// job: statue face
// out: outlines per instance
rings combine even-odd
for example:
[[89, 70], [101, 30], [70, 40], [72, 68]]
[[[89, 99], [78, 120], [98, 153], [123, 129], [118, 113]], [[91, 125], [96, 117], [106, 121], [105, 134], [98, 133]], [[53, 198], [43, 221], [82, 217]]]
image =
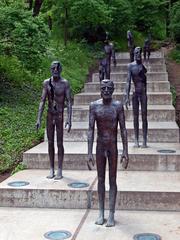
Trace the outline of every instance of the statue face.
[[141, 61], [141, 54], [142, 50], [141, 47], [136, 47], [134, 51], [134, 57], [136, 61]]
[[62, 68], [60, 64], [61, 63], [57, 61], [53, 61], [55, 62], [52, 62], [51, 67], [51, 72], [52, 76], [56, 78], [61, 76], [60, 75], [60, 74], [62, 70]]
[[101, 90], [101, 97], [104, 99], [111, 99], [112, 97], [112, 95], [114, 91], [114, 85], [112, 81], [110, 80], [103, 80], [102, 79], [100, 88]]

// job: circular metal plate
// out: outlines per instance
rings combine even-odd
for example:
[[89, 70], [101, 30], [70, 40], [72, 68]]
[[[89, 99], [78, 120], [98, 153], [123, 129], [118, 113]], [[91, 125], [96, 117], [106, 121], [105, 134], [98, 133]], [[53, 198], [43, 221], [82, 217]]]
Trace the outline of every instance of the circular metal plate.
[[161, 237], [159, 235], [151, 233], [144, 233], [140, 234], [136, 234], [133, 238], [135, 240], [161, 240]]
[[84, 182], [73, 182], [67, 185], [70, 187], [75, 188], [84, 188], [89, 186], [90, 185]]
[[31, 183], [24, 181], [12, 181], [14, 182], [9, 182], [8, 185], [12, 187], [21, 187], [29, 185]]
[[51, 231], [44, 234], [44, 237], [51, 240], [61, 240], [66, 239], [72, 236], [73, 235], [69, 232], [64, 230], [59, 230], [57, 231]]
[[175, 150], [167, 149], [161, 149], [157, 151], [160, 153], [166, 153], [164, 154], [171, 153], [176, 153], [176, 151]]

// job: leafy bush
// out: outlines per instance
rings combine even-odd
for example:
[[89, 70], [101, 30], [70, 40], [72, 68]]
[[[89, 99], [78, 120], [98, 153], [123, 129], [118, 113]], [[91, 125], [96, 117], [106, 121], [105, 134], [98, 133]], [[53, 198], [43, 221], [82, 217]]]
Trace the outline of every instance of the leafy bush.
[[17, 56], [19, 60], [23, 62], [23, 65], [29, 69], [36, 71], [39, 67], [43, 55], [46, 51], [46, 48], [48, 44], [48, 30], [41, 17], [35, 17], [37, 18], [32, 17], [32, 13], [22, 8], [17, 5], [10, 5], [6, 6], [0, 7], [0, 20], [1, 24], [0, 39], [0, 47], [1, 53], [8, 55], [13, 55]]
[[170, 13], [170, 28], [173, 34], [174, 38], [177, 43], [180, 43], [180, 3], [179, 1], [176, 3], [174, 3]]
[[165, 3], [160, 0], [133, 0], [132, 2], [133, 6], [134, 26], [135, 24], [137, 30], [146, 33], [150, 31], [156, 38], [162, 39], [165, 35], [165, 18], [166, 14]]

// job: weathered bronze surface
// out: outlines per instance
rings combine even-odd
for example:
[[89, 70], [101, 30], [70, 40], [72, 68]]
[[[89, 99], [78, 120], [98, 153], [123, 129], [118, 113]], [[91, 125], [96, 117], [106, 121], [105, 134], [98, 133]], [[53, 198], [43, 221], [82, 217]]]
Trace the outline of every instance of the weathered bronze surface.
[[123, 104], [119, 101], [112, 99], [112, 95], [114, 90], [114, 85], [112, 81], [105, 79], [107, 80], [102, 80], [100, 85], [101, 91], [101, 99], [95, 101], [90, 104], [89, 119], [88, 142], [88, 167], [91, 171], [91, 165], [94, 165], [94, 158], [92, 153], [94, 137], [94, 128], [96, 122], [97, 128], [97, 137], [96, 156], [96, 160], [98, 179], [98, 187], [99, 209], [99, 217], [95, 223], [101, 226], [104, 222], [104, 209], [105, 187], [105, 176], [106, 162], [108, 159], [109, 169], [109, 181], [110, 185], [109, 196], [109, 207], [110, 211], [106, 226], [110, 227], [115, 225], [114, 218], [115, 206], [117, 190], [116, 178], [117, 170], [117, 163], [118, 153], [117, 144], [118, 124], [120, 125], [123, 148], [123, 151], [121, 157], [121, 162], [124, 168], [126, 169], [128, 165], [128, 150], [127, 133], [125, 125], [125, 118]]
[[144, 60], [146, 61], [147, 59], [149, 61], [151, 51], [150, 46], [151, 48], [151, 39], [149, 35], [147, 39], [145, 39], [143, 49]]
[[147, 89], [146, 85], [147, 85], [146, 75], [147, 70], [143, 64], [142, 63], [141, 54], [142, 50], [140, 47], [136, 47], [134, 51], [135, 59], [135, 61], [129, 64], [128, 67], [128, 75], [126, 87], [126, 92], [124, 101], [125, 101], [126, 108], [128, 109], [128, 105], [130, 105], [130, 98], [129, 98], [131, 86], [131, 79], [133, 80], [134, 86], [134, 90], [132, 98], [133, 116], [134, 129], [135, 137], [135, 147], [139, 147], [139, 105], [141, 104], [142, 121], [143, 141], [142, 147], [147, 147], [147, 133], [148, 129], [147, 114]]
[[105, 57], [100, 61], [99, 68], [99, 80], [102, 81], [104, 79], [110, 79], [111, 67], [111, 59], [113, 60], [114, 66], [116, 66], [116, 62], [115, 51], [113, 44], [107, 39], [106, 39], [104, 47], [104, 51]]
[[[62, 67], [59, 61], [54, 61], [51, 65], [51, 73], [52, 75], [50, 79], [46, 79], [43, 84], [43, 89], [40, 103], [39, 108], [37, 121], [36, 125], [37, 131], [41, 125], [41, 120], [46, 100], [47, 98], [48, 100], [47, 123], [48, 150], [50, 162], [50, 175], [46, 177], [51, 179], [51, 178], [55, 177], [55, 179], [62, 179], [62, 167], [64, 154], [63, 139], [63, 117], [65, 101], [67, 101], [67, 120], [64, 127], [68, 126], [68, 133], [71, 129], [71, 122], [72, 108], [70, 88], [68, 81], [62, 78], [61, 75]], [[58, 158], [58, 168], [56, 176], [54, 172], [54, 157], [55, 155], [54, 142], [55, 126], [56, 128], [57, 136]]]
[[134, 50], [135, 48], [133, 35], [129, 29], [127, 32], [127, 36], [128, 46], [130, 57], [130, 62], [133, 62], [134, 60]]

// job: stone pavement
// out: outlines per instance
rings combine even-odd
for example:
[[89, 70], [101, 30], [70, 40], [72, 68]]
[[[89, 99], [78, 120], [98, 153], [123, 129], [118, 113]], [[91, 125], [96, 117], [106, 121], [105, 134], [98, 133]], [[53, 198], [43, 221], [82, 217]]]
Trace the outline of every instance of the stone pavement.
[[[117, 180], [118, 188], [115, 218], [116, 226], [112, 228], [94, 225], [98, 212], [97, 185], [96, 168], [92, 171], [88, 171], [86, 163], [87, 157], [88, 106], [91, 101], [100, 98], [99, 90], [98, 73], [93, 75], [93, 82], [85, 84], [83, 92], [75, 96], [73, 110], [73, 121], [71, 133], [64, 132], [64, 145], [65, 151], [63, 179], [59, 181], [47, 179], [49, 164], [47, 149], [47, 138], [45, 133], [44, 142], [24, 153], [23, 160], [29, 169], [17, 173], [4, 181], [0, 185], [0, 240], [19, 240], [23, 239], [34, 240], [46, 239], [44, 235], [47, 231], [64, 230], [70, 231], [71, 235], [68, 239], [75, 240], [102, 240], [118, 240], [131, 240], [135, 234], [146, 233], [154, 233], [160, 235], [163, 240], [180, 240], [180, 191], [179, 187], [180, 181], [180, 156], [179, 129], [175, 122], [175, 112], [172, 101], [164, 57], [161, 52], [154, 52], [151, 57], [150, 63], [146, 63], [148, 71], [147, 77], [148, 101], [148, 114], [149, 128], [147, 149], [133, 148], [133, 142], [134, 138], [132, 122], [132, 107], [126, 112], [126, 123], [128, 134], [130, 163], [127, 171], [122, 171], [119, 163]], [[122, 99], [127, 73], [128, 53], [117, 54], [117, 68], [112, 67], [111, 76], [115, 84], [114, 98]], [[28, 185], [19, 187], [7, 185], [15, 181], [25, 181]], [[108, 174], [106, 174], [106, 208], [108, 208]], [[121, 137], [118, 141], [119, 159], [122, 151]], [[85, 187], [73, 188], [70, 184], [78, 182], [81, 186], [85, 183]], [[96, 144], [94, 142], [94, 154]]]

